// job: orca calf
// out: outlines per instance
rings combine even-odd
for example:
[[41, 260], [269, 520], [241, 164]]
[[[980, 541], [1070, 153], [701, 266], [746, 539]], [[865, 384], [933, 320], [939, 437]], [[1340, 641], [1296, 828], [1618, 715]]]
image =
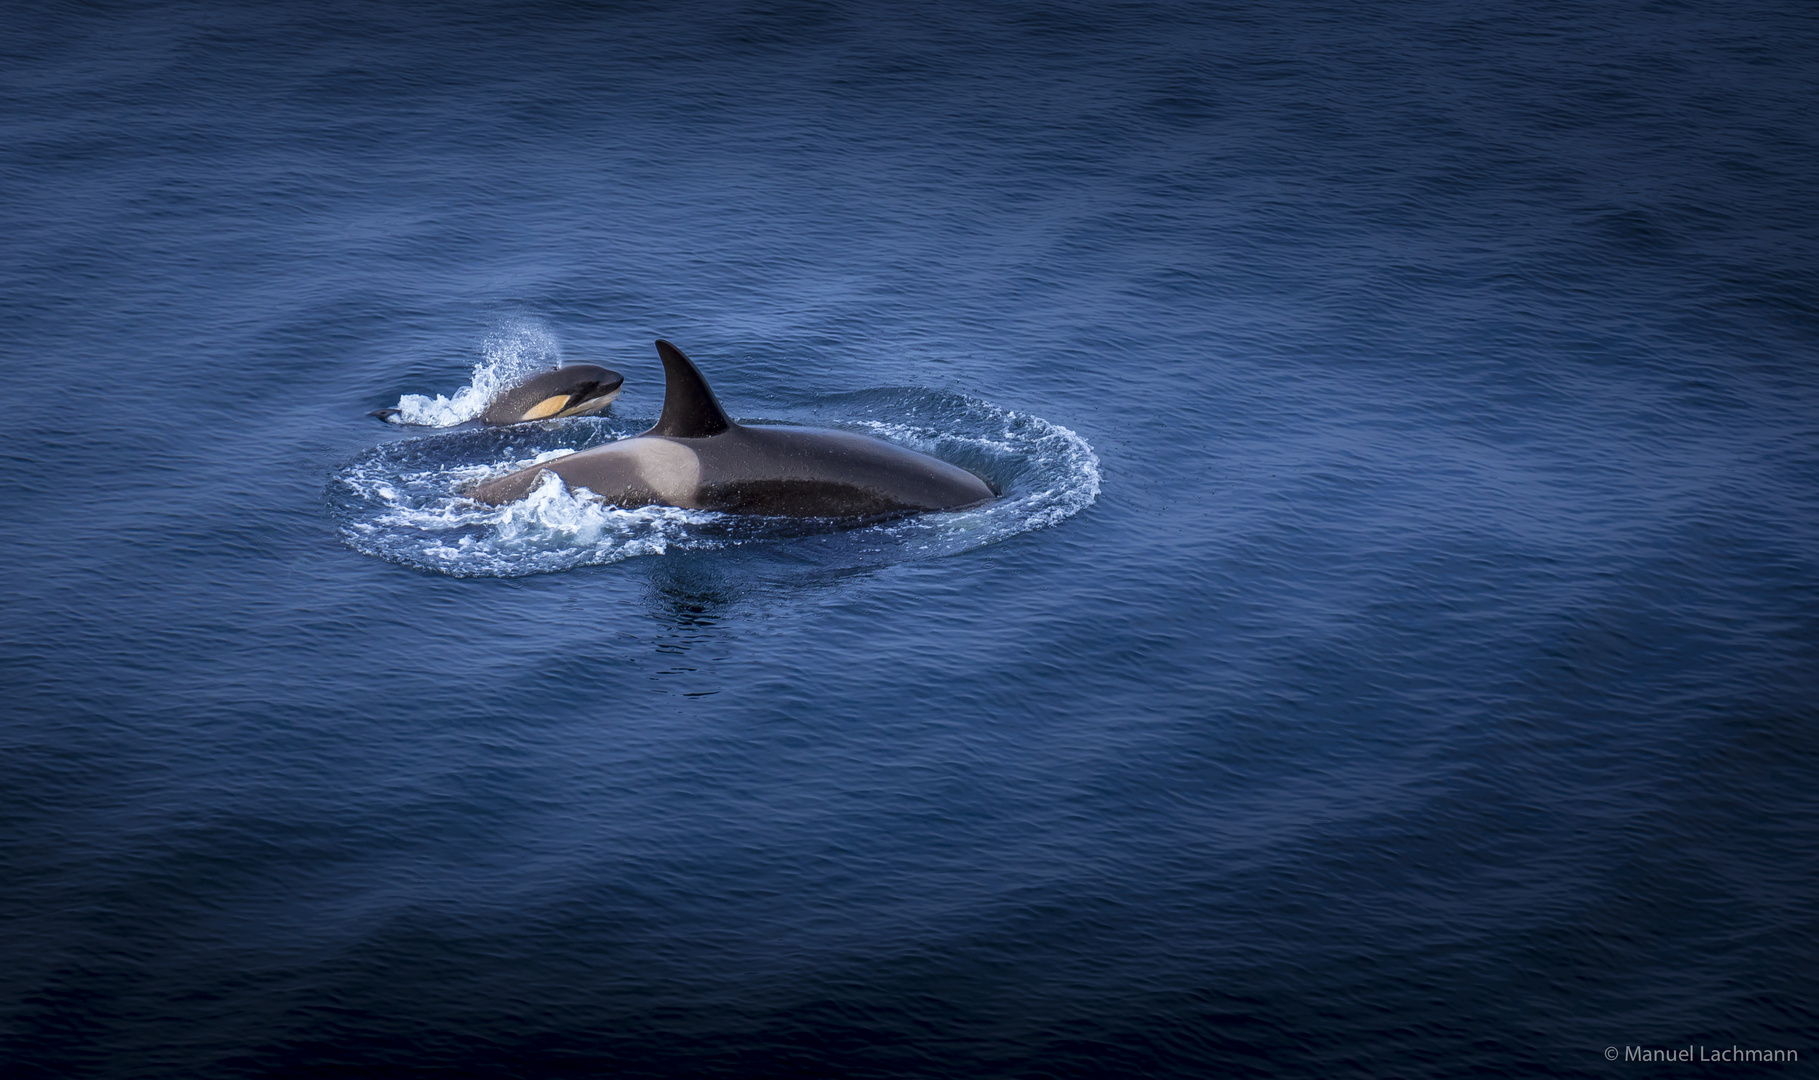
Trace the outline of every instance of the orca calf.
[[555, 472], [571, 489], [583, 487], [612, 504], [627, 508], [655, 504], [750, 515], [847, 518], [958, 509], [986, 502], [998, 494], [985, 480], [947, 462], [865, 435], [827, 429], [736, 424], [728, 417], [701, 373], [686, 356], [667, 341], [655, 342], [665, 370], [666, 388], [661, 416], [653, 427], [639, 435], [532, 466], [475, 487], [468, 496], [495, 506], [521, 499], [537, 486], [543, 471]]
[[578, 416], [599, 412], [620, 395], [624, 380], [620, 373], [591, 364], [576, 364], [541, 373], [505, 391], [488, 404], [481, 417], [484, 424], [501, 425], [531, 420]]
[[[535, 374], [498, 394], [483, 410], [480, 420], [487, 425], [503, 425], [533, 420], [573, 417], [599, 412], [619, 396], [624, 380], [620, 373], [592, 364], [574, 364]], [[375, 410], [372, 415], [388, 421], [401, 411], [395, 408]]]

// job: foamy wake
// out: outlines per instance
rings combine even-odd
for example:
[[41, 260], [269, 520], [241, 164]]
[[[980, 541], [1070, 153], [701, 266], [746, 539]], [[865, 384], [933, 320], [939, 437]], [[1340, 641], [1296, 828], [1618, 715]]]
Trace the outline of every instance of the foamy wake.
[[[377, 447], [338, 471], [330, 485], [330, 501], [345, 541], [357, 550], [406, 565], [457, 576], [516, 576], [604, 564], [676, 550], [738, 549], [756, 558], [771, 550], [793, 565], [867, 566], [953, 554], [1057, 523], [1091, 505], [1101, 490], [1100, 462], [1087, 441], [1066, 427], [962, 397], [926, 391], [877, 391], [831, 399], [807, 412], [803, 422], [854, 429], [937, 456], [989, 478], [1003, 495], [983, 507], [845, 527], [833, 522], [743, 517], [657, 506], [627, 509], [607, 505], [584, 488], [570, 490], [552, 473], [525, 499], [500, 507], [486, 506], [460, 494], [487, 479], [641, 430], [646, 422], [623, 418], [576, 419], [552, 428], [489, 429], [432, 436]], [[889, 414], [891, 421], [842, 419], [866, 412]]]
[[569, 490], [555, 473], [544, 473], [540, 484], [524, 499], [494, 508], [461, 494], [485, 480], [572, 452], [562, 448], [500, 465], [460, 465], [394, 474], [373, 458], [342, 471], [336, 483], [373, 513], [343, 521], [343, 537], [355, 548], [388, 559], [457, 576], [516, 576], [613, 562], [638, 555], [661, 554], [673, 544], [690, 542], [688, 528], [718, 516], [671, 507], [618, 508], [604, 503], [585, 488]]
[[479, 417], [488, 403], [502, 391], [532, 374], [560, 366], [562, 361], [560, 343], [547, 329], [528, 323], [519, 323], [506, 328], [489, 338], [484, 345], [482, 359], [474, 366], [470, 383], [451, 396], [404, 394], [386, 419], [392, 423], [411, 426], [450, 427]]

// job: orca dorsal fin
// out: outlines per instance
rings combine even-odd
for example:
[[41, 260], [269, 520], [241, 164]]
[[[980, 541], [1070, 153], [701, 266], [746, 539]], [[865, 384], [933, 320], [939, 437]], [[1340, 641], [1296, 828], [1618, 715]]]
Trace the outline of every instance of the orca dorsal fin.
[[700, 438], [719, 434], [735, 426], [722, 408], [705, 379], [696, 367], [681, 351], [665, 340], [657, 340], [656, 347], [665, 369], [666, 385], [662, 412], [657, 424], [643, 434], [687, 438]]

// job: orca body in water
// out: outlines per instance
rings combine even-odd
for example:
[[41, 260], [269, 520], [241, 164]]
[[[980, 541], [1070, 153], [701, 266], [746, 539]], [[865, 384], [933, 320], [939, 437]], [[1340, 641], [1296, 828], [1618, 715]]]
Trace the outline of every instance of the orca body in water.
[[[502, 391], [487, 404], [480, 417], [482, 423], [495, 426], [534, 420], [563, 418], [593, 414], [602, 410], [620, 395], [624, 379], [620, 373], [592, 364], [574, 364], [538, 373]], [[401, 412], [396, 407], [376, 410], [371, 415], [390, 421]]]
[[584, 488], [617, 507], [665, 505], [738, 514], [802, 517], [857, 518], [965, 508], [988, 501], [998, 494], [986, 481], [952, 464], [867, 435], [817, 428], [737, 424], [729, 418], [695, 365], [669, 342], [655, 343], [665, 369], [666, 389], [661, 419], [644, 433], [532, 466], [483, 484], [467, 494], [480, 501], [497, 506], [523, 498], [537, 486], [544, 471], [556, 473], [570, 489]]
[[624, 380], [620, 373], [592, 364], [576, 364], [541, 373], [501, 393], [483, 411], [481, 420], [488, 425], [502, 425], [531, 420], [572, 417], [599, 412], [619, 396]]

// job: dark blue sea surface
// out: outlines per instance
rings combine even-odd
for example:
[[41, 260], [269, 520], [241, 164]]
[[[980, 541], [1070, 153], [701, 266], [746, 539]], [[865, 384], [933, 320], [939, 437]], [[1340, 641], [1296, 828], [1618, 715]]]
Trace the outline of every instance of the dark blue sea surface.
[[[1805, 3], [1491, 3], [1462, 4], [20, 4], [0, 14], [0, 973], [0, 1072], [9, 1078], [370, 1076], [1335, 1077], [1810, 1075], [1819, 1045], [1819, 9]], [[692, 355], [735, 417], [862, 430], [949, 458], [1005, 488], [988, 508], [848, 528], [603, 506], [559, 489], [500, 511], [458, 497], [471, 478], [642, 430], [661, 407], [660, 336]], [[627, 390], [604, 416], [485, 430], [463, 422], [498, 382], [559, 360], [622, 370]], [[1642, 1064], [1639, 1051], [1684, 1048], [1690, 1064]], [[1799, 1060], [1712, 1063], [1733, 1047]]]

